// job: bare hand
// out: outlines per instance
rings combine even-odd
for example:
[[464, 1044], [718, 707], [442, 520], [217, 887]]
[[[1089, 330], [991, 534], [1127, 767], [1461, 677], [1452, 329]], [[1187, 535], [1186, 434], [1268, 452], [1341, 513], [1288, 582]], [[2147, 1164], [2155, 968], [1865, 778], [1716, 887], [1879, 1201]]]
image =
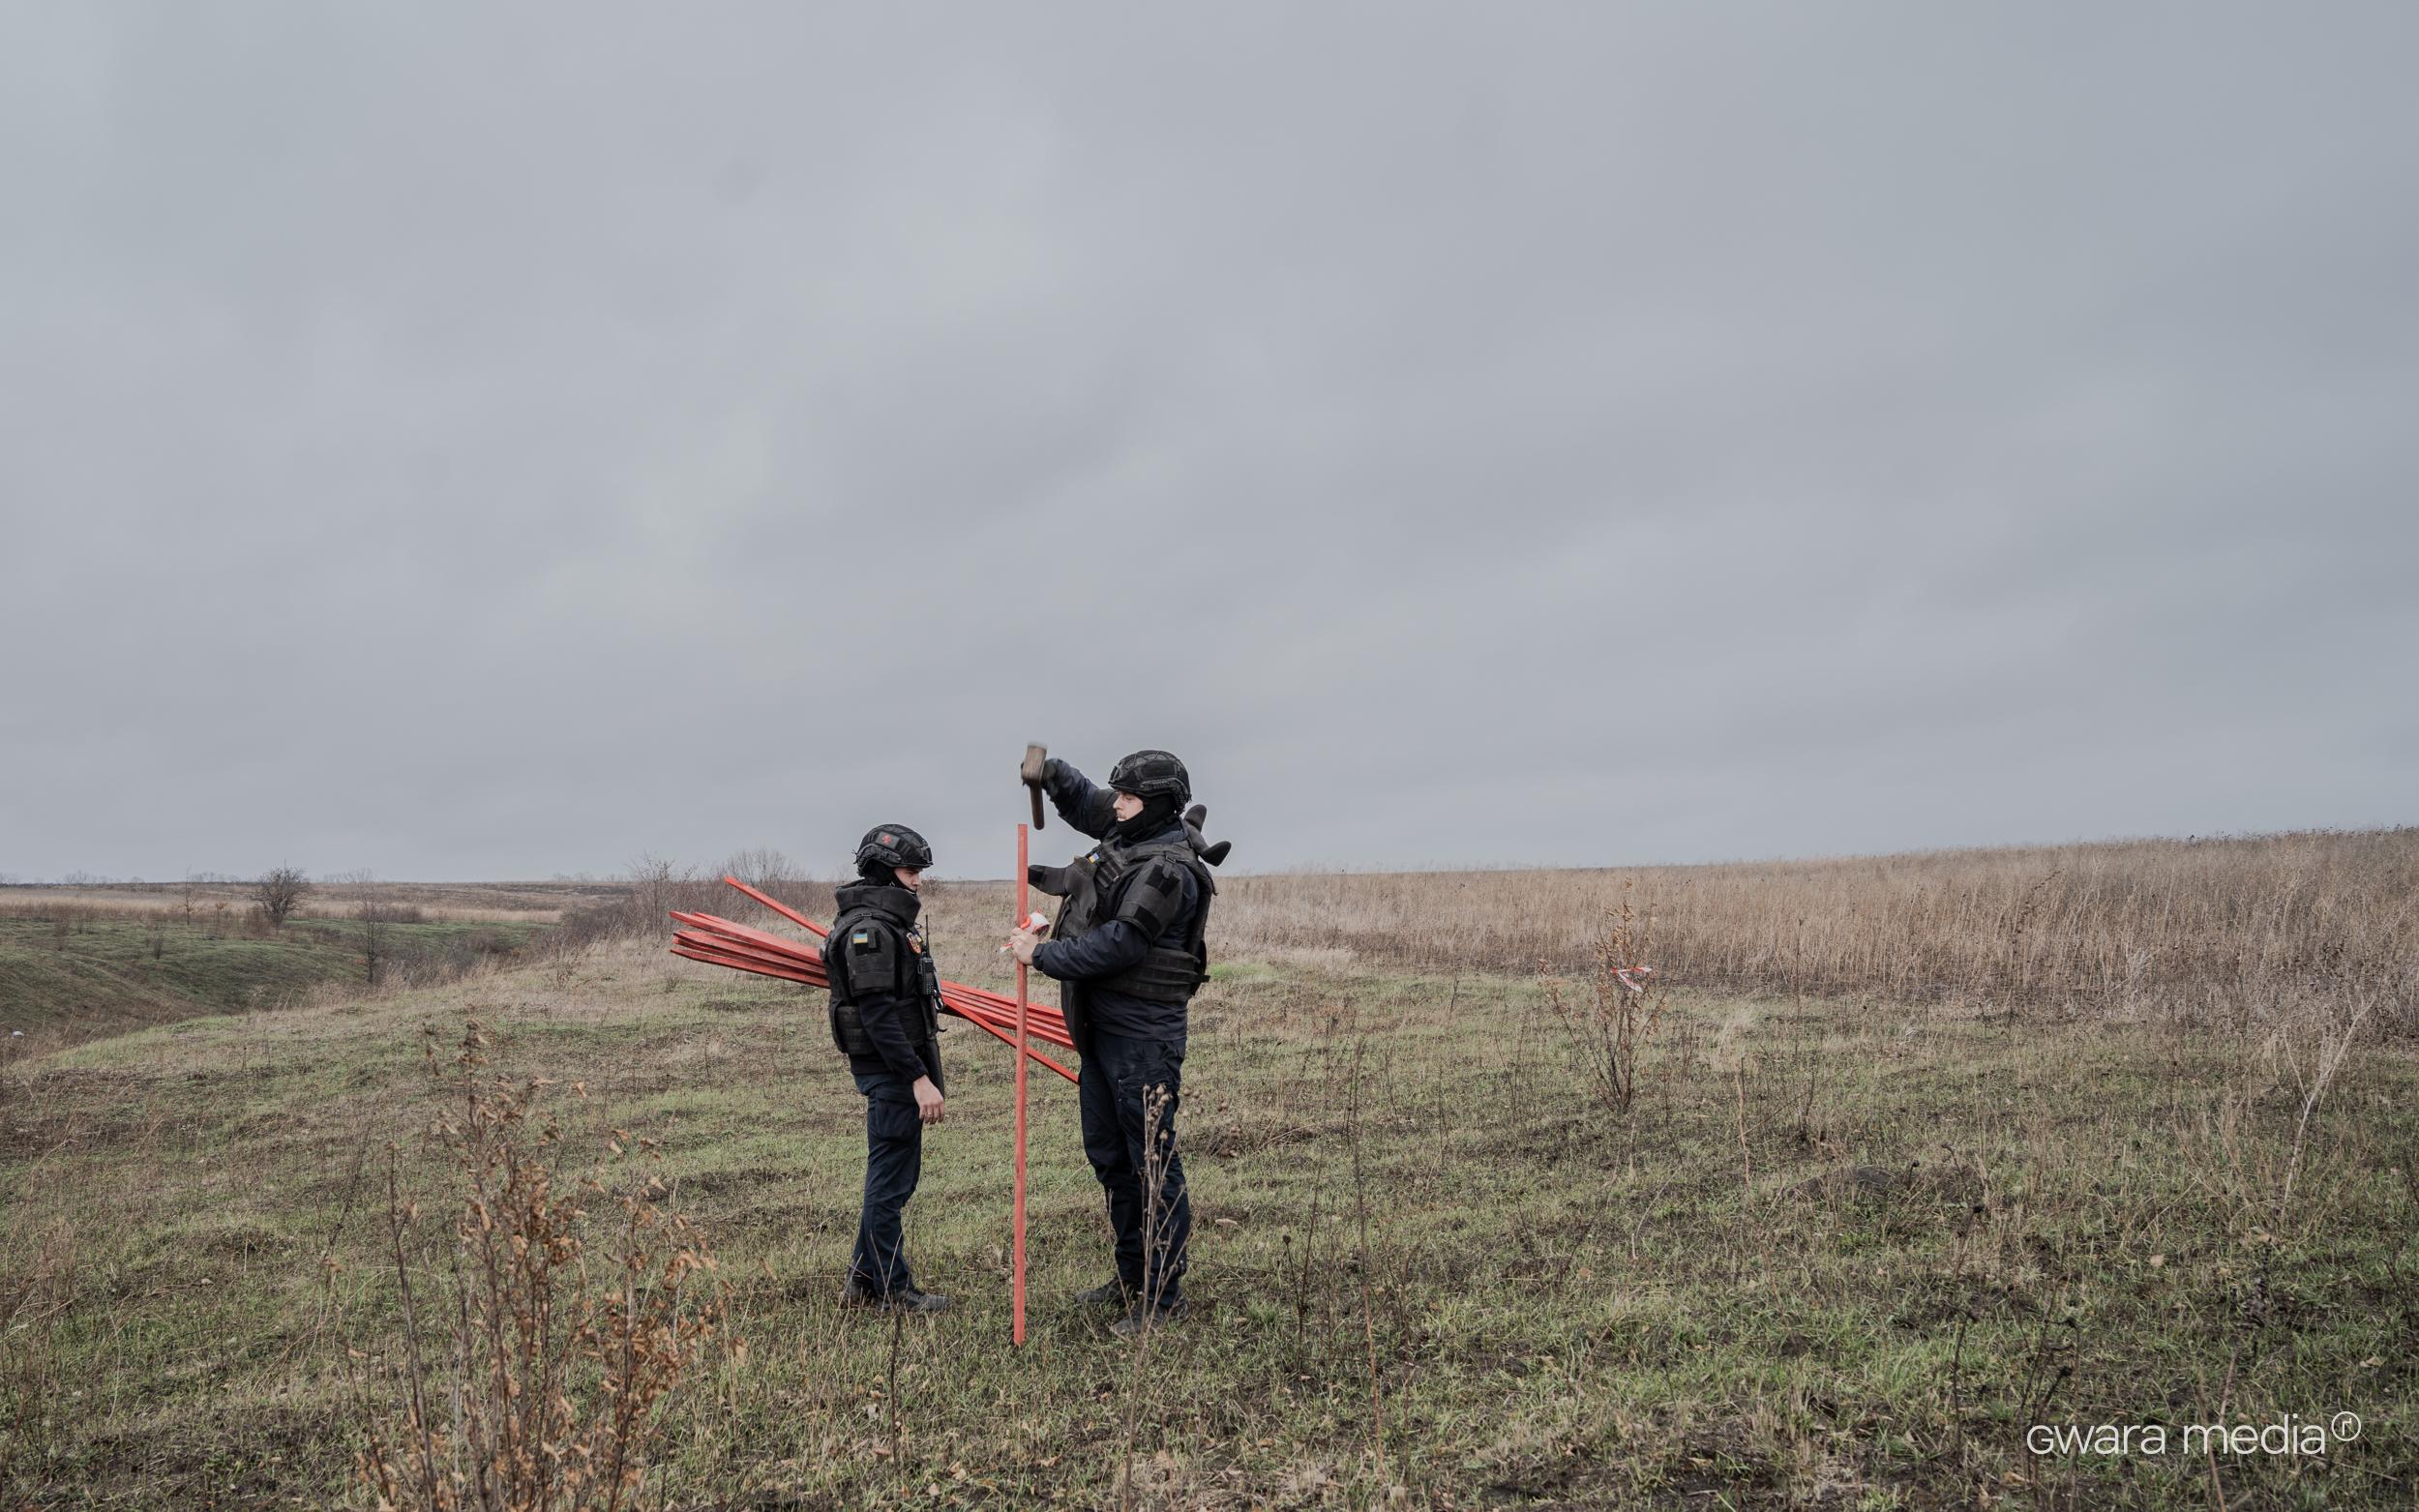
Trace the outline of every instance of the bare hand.
[[1030, 966], [1034, 952], [1046, 930], [1021, 928], [1012, 932], [1006, 938], [1006, 948], [1020, 964]]
[[945, 1115], [943, 1095], [929, 1077], [919, 1077], [913, 1083], [912, 1088], [921, 1121], [928, 1126], [941, 1124]]

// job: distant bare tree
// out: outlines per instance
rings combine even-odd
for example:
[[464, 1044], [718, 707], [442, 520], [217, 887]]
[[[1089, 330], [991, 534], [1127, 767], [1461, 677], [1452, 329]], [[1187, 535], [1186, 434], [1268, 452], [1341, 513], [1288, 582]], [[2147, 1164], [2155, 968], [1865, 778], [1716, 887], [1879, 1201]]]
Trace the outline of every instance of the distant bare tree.
[[265, 874], [254, 884], [251, 900], [274, 929], [280, 929], [313, 889], [306, 873], [288, 865], [278, 867]]
[[737, 851], [726, 860], [719, 875], [734, 876], [761, 890], [770, 892], [804, 879], [803, 872], [777, 848], [760, 846]]
[[365, 983], [373, 988], [378, 984], [382, 970], [392, 960], [391, 926], [395, 921], [396, 908], [377, 890], [372, 871], [361, 870], [332, 879], [358, 890], [359, 896], [353, 911], [358, 928], [358, 938], [365, 964]]

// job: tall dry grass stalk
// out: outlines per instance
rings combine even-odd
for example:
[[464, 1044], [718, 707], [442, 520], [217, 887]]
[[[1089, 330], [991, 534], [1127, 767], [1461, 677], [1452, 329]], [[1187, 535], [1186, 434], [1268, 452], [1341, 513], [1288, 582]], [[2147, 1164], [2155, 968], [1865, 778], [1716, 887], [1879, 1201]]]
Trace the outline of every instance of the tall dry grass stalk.
[[1868, 858], [1614, 870], [1359, 875], [1300, 874], [1222, 878], [1212, 949], [1245, 957], [1276, 949], [1347, 949], [1363, 958], [1437, 969], [1583, 969], [1599, 947], [1599, 920], [1627, 897], [1656, 921], [1655, 966], [1674, 985], [1747, 993], [1841, 995], [2123, 1016], [2264, 1022], [2312, 997], [2342, 1003], [2374, 996], [2381, 1024], [2419, 1030], [2419, 825], [2383, 830], [1951, 851]]
[[1167, 1132], [1171, 1097], [1164, 1086], [1151, 1085], [1144, 1093], [1144, 1131], [1143, 1213], [1149, 1242], [1145, 1245], [1145, 1279], [1134, 1310], [1140, 1324], [1133, 1335], [1124, 1398], [1119, 1490], [1120, 1512], [1131, 1512], [1137, 1501], [1134, 1468], [1138, 1438], [1145, 1409], [1146, 1369], [1159, 1323], [1159, 1312], [1173, 1270], [1172, 1239], [1163, 1213], [1167, 1169], [1173, 1145]]

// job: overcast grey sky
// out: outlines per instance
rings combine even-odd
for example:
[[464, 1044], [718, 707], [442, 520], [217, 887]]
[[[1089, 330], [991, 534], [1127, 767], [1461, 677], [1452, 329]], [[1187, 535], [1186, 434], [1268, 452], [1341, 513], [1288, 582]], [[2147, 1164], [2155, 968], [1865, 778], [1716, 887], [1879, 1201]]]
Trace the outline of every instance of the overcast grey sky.
[[1022, 744], [1037, 738], [1094, 772], [1144, 744], [1182, 754], [1239, 868], [1678, 860], [2418, 819], [2419, 100], [2419, 7], [2370, 5], [565, 6], [69, 5], [24, 0], [0, 16], [0, 873], [172, 875], [293, 864], [406, 878], [534, 877], [769, 845], [828, 873], [874, 820], [924, 827], [952, 875], [1008, 872]]

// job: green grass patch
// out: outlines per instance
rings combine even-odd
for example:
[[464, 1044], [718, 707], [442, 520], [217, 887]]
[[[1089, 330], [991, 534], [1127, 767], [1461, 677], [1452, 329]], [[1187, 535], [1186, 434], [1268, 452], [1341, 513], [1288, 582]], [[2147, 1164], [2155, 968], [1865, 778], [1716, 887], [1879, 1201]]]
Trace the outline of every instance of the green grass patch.
[[[295, 920], [272, 934], [216, 934], [164, 917], [156, 928], [136, 917], [75, 920], [61, 928], [47, 920], [0, 918], [0, 1036], [15, 1028], [45, 1046], [111, 1034], [201, 1014], [278, 1008], [292, 1004], [319, 985], [367, 979], [362, 925], [350, 920]], [[385, 969], [405, 972], [465, 964], [480, 958], [510, 957], [527, 944], [537, 926], [507, 924], [385, 924]]]

